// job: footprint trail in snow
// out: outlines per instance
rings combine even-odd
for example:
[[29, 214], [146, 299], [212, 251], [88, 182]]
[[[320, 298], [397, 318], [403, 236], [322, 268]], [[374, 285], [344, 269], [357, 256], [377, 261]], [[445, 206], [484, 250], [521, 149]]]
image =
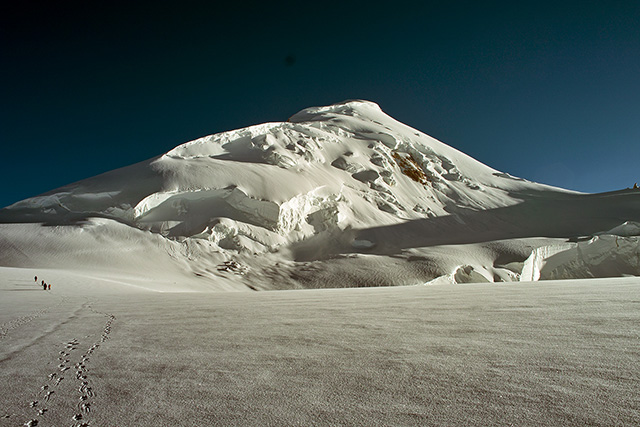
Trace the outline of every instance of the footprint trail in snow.
[[[54, 371], [48, 374], [45, 382], [29, 405], [34, 414], [32, 418], [24, 422], [24, 426], [34, 427], [45, 421], [53, 414], [53, 401], [57, 399], [61, 400], [72, 399], [76, 401], [75, 405], [76, 410], [69, 414], [68, 418], [73, 427], [86, 427], [91, 425], [89, 417], [96, 394], [91, 383], [89, 366], [93, 355], [103, 342], [110, 338], [112, 324], [116, 318], [112, 314], [102, 313], [88, 307], [92, 312], [108, 318], [99, 339], [91, 344], [83, 354], [79, 355], [79, 348], [83, 347], [83, 342], [76, 338], [63, 343], [63, 348], [58, 351]], [[63, 384], [76, 381], [73, 387], [77, 393], [74, 398], [66, 388], [62, 389]]]

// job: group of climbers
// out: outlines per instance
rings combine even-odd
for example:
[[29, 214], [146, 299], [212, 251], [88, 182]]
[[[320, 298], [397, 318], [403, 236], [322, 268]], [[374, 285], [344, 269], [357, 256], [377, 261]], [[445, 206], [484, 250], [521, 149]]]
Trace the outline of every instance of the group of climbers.
[[[51, 284], [47, 284], [44, 280], [41, 281], [41, 285], [43, 288], [43, 290], [48, 291], [46, 290], [51, 290]], [[38, 282], [38, 278], [36, 275], [34, 278], [35, 283], [37, 284]]]

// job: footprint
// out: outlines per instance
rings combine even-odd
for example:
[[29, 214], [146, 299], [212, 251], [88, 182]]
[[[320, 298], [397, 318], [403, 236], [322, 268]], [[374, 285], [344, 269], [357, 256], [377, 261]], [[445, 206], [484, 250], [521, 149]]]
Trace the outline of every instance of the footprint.
[[25, 427], [33, 427], [38, 425], [38, 420], [36, 419], [32, 419], [24, 424]]
[[77, 421], [82, 419], [83, 418], [82, 414], [78, 413], [79, 414], [75, 414], [72, 418], [72, 419]]
[[36, 400], [37, 401], [32, 401], [30, 404], [31, 407], [34, 408], [38, 405], [38, 401]]

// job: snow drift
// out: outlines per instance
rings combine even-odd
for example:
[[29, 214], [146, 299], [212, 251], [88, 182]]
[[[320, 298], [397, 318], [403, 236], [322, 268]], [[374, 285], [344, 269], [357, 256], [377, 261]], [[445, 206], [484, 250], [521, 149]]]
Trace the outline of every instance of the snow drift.
[[[197, 277], [209, 286], [264, 288], [367, 286], [423, 283], [442, 276], [456, 282], [575, 277], [578, 263], [563, 269], [547, 247], [603, 232], [627, 222], [620, 233], [634, 233], [633, 221], [640, 220], [640, 193], [632, 190], [596, 195], [581, 194], [520, 179], [493, 169], [448, 146], [386, 115], [375, 103], [357, 100], [303, 110], [284, 122], [263, 124], [207, 136], [181, 145], [156, 158], [69, 185], [0, 210], [0, 265], [18, 267], [56, 266], [76, 268], [80, 258], [83, 266], [154, 276], [169, 268], [177, 277]], [[606, 274], [636, 274], [634, 269], [621, 268], [589, 270], [594, 277]], [[128, 253], [127, 257], [111, 256], [118, 248]], [[618, 257], [633, 256], [631, 249]]]

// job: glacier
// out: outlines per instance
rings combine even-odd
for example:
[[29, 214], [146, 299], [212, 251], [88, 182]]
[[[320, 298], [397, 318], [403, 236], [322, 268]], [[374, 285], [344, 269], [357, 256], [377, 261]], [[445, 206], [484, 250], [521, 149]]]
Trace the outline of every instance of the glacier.
[[[386, 115], [376, 103], [353, 99], [336, 104], [304, 109], [283, 122], [261, 124], [206, 136], [180, 145], [152, 159], [61, 187], [0, 209], [0, 266], [15, 267], [89, 268], [188, 283], [210, 289], [283, 289], [305, 287], [344, 287], [531, 280], [638, 274], [634, 236], [639, 234], [640, 192], [630, 189], [601, 194], [585, 194], [528, 181], [496, 170], [439, 141]], [[627, 261], [605, 261], [595, 254], [601, 250]], [[611, 235], [628, 250], [612, 250]], [[223, 265], [242, 265], [240, 275]], [[603, 261], [618, 266], [603, 268]]]

